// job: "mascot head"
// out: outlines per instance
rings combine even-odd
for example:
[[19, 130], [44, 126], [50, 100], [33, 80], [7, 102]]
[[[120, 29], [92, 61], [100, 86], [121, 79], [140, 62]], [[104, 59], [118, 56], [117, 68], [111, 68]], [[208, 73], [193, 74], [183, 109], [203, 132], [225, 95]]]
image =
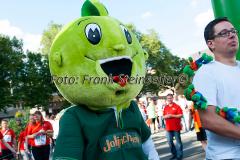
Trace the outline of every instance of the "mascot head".
[[137, 39], [132, 32], [125, 27], [123, 23], [109, 16], [105, 7], [99, 2], [95, 0], [90, 1], [88, 0], [83, 4], [82, 11], [82, 17], [66, 25], [60, 33], [56, 37], [52, 45], [49, 56], [50, 70], [55, 84], [60, 92], [67, 100], [76, 105], [83, 105], [93, 110], [100, 110], [115, 106], [119, 109], [121, 109], [128, 106], [130, 102], [140, 91], [143, 85], [143, 79], [145, 75], [145, 61], [147, 58], [147, 53], [144, 52]]

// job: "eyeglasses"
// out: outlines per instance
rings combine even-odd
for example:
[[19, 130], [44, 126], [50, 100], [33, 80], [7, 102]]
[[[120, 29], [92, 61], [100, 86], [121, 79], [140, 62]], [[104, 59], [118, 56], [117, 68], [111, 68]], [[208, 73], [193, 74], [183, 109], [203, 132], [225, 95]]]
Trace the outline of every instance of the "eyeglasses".
[[224, 29], [224, 30], [213, 36], [213, 38], [220, 37], [229, 37], [231, 32], [233, 34], [236, 35], [240, 32], [238, 30], [234, 29], [228, 30]]

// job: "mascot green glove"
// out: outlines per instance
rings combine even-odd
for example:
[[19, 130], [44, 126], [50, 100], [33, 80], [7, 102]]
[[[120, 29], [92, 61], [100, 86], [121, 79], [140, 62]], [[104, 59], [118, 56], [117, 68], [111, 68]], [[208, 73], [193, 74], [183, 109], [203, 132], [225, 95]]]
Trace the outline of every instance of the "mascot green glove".
[[158, 155], [150, 136], [151, 134], [149, 129], [146, 125], [136, 104], [132, 99], [138, 95], [143, 85], [143, 81], [145, 74], [145, 61], [148, 55], [144, 52], [137, 39], [122, 23], [115, 19], [108, 16], [108, 12], [104, 6], [97, 1], [87, 1], [83, 4], [82, 11], [82, 17], [68, 24], [56, 37], [52, 45], [49, 57], [51, 74], [57, 87], [60, 92], [73, 106], [66, 110], [60, 121], [60, 127], [55, 149], [53, 159], [58, 160], [146, 160], [159, 160]]

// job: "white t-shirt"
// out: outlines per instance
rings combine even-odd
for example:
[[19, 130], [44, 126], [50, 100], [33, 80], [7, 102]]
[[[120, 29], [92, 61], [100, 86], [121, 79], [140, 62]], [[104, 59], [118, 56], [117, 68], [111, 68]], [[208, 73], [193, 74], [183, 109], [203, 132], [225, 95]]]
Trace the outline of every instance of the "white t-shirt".
[[147, 108], [148, 119], [149, 118], [156, 118], [157, 117], [156, 114], [156, 109], [157, 105], [155, 105], [152, 103], [151, 102]]
[[59, 131], [59, 120], [54, 120], [54, 123], [52, 124], [54, 132], [53, 137], [53, 139], [57, 139], [57, 138]]
[[[233, 108], [238, 108], [240, 111], [240, 62], [238, 61], [236, 66], [229, 66], [216, 61], [214, 61], [202, 66], [196, 73], [193, 80], [194, 85], [196, 90], [203, 94], [203, 95], [207, 100], [209, 105], [219, 106], [221, 108], [225, 107], [225, 106]], [[207, 135], [208, 143], [206, 150], [206, 158], [209, 159], [219, 160], [220, 159], [240, 159], [240, 140], [224, 137], [216, 134], [210, 131], [207, 131]], [[240, 132], [240, 126], [239, 129]]]
[[144, 109], [140, 108], [139, 109], [144, 120], [145, 122], [147, 119], [147, 117], [144, 111]]

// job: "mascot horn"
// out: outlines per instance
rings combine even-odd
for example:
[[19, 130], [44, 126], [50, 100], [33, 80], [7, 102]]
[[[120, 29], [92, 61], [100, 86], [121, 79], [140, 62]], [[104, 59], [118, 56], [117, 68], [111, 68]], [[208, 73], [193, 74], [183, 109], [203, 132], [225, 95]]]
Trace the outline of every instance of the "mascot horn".
[[125, 27], [123, 23], [109, 16], [105, 6], [96, 0], [86, 0], [82, 7], [82, 17], [68, 24], [56, 37], [52, 45], [49, 56], [50, 70], [55, 84], [60, 92], [73, 106], [66, 110], [60, 121], [60, 127], [53, 158], [57, 160], [125, 160], [158, 160], [159, 158], [150, 135], [152, 134], [146, 125], [136, 104], [132, 99], [136, 97], [142, 88], [145, 74], [145, 64], [148, 54], [144, 52], [137, 39], [132, 32]]

